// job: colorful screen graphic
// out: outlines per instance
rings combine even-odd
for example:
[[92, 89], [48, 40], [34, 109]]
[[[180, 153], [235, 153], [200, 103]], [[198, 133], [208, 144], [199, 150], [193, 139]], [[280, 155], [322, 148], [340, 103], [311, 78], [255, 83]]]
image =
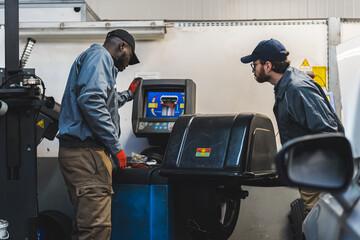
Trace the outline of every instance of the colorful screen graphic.
[[184, 113], [185, 101], [185, 92], [148, 92], [147, 96], [146, 109], [146, 117], [161, 118], [176, 118]]

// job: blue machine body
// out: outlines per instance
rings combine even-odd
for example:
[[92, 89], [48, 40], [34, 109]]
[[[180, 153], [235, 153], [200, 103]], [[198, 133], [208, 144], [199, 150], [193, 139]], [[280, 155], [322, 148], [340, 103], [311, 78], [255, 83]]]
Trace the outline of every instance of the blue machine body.
[[171, 198], [172, 194], [170, 193], [171, 189], [167, 183], [167, 178], [159, 177], [157, 169], [128, 169], [121, 174], [114, 176], [114, 184], [113, 182], [114, 193], [112, 201], [112, 240], [123, 239], [142, 240], [173, 239], [173, 201]]

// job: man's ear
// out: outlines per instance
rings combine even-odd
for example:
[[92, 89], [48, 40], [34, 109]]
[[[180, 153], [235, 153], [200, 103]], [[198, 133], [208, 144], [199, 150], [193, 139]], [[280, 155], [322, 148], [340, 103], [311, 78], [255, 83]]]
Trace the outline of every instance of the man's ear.
[[272, 63], [270, 61], [266, 61], [268, 62], [265, 62], [266, 72], [270, 72], [272, 69]]
[[119, 50], [122, 52], [125, 46], [126, 45], [122, 42], [120, 42], [119, 46]]

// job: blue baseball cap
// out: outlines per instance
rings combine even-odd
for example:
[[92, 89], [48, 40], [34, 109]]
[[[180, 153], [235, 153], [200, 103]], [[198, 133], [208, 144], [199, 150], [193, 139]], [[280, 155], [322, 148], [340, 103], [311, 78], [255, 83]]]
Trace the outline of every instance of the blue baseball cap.
[[244, 63], [249, 63], [255, 61], [259, 59], [266, 61], [283, 61], [287, 59], [287, 55], [285, 54], [286, 50], [283, 44], [279, 42], [280, 41], [273, 39], [269, 39], [271, 40], [264, 40], [259, 43], [253, 51], [252, 54], [241, 58], [241, 62]]

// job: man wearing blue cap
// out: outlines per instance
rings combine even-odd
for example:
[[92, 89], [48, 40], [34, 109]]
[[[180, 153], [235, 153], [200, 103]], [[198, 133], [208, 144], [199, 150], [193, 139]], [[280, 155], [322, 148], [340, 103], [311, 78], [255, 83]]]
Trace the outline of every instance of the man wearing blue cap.
[[[275, 103], [273, 109], [276, 118], [282, 144], [294, 138], [306, 135], [324, 132], [344, 132], [342, 124], [337, 116], [334, 112], [322, 88], [305, 73], [297, 69], [290, 67], [290, 62], [286, 57], [290, 54], [285, 48], [282, 43], [274, 39], [261, 41], [250, 55], [240, 58], [243, 63], [251, 63], [252, 71], [256, 80], [260, 83], [268, 82], [274, 85], [275, 95]], [[306, 212], [308, 213], [317, 201], [319, 196], [319, 192], [308, 190], [300, 189], [300, 193], [301, 197], [304, 202]]]
[[57, 137], [60, 143], [59, 154], [59, 165], [69, 192], [70, 199], [74, 206], [76, 217], [73, 226], [72, 239], [99, 239], [103, 240], [110, 239], [111, 229], [111, 196], [113, 192], [112, 185], [112, 169], [111, 156], [119, 169], [126, 170], [126, 156], [120, 141], [120, 117], [117, 109], [132, 99], [140, 79], [134, 79], [127, 90], [122, 92], [117, 92], [116, 85], [116, 79], [118, 72], [122, 72], [127, 66], [140, 63], [135, 53], [135, 40], [126, 30], [118, 29], [108, 33], [104, 45], [94, 44], [77, 57], [71, 68], [62, 101], [59, 122], [59, 133]]

